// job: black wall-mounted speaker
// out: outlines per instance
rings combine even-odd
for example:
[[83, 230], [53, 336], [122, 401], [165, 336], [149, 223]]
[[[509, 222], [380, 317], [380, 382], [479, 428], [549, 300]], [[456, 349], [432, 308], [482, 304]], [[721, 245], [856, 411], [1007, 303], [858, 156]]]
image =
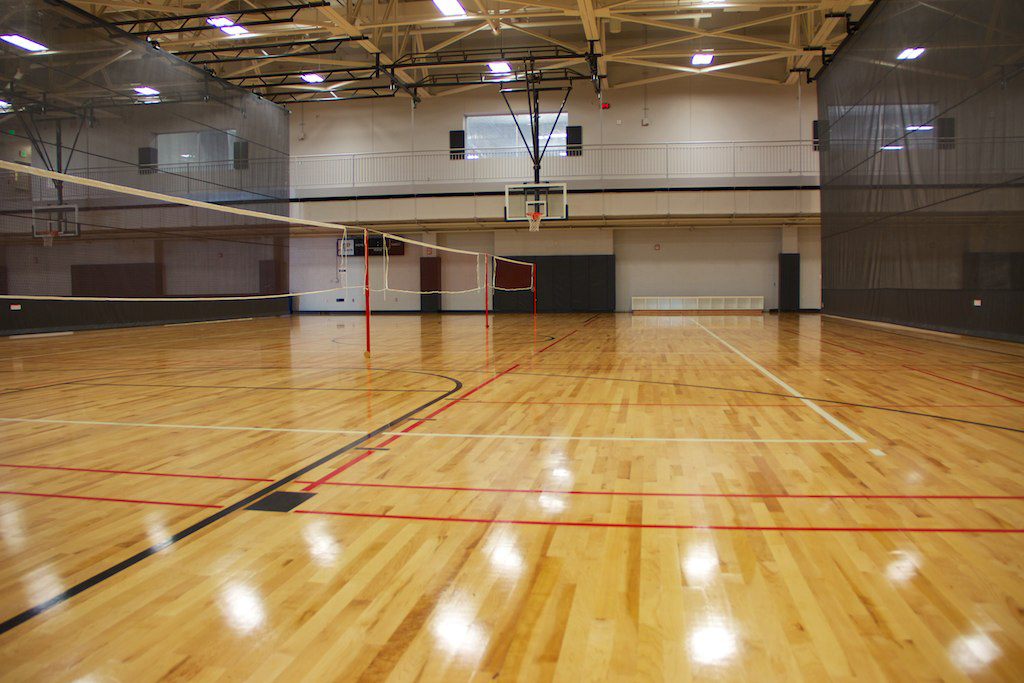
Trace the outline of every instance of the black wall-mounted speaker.
[[450, 159], [455, 160], [460, 160], [465, 158], [465, 131], [461, 130], [454, 130], [449, 132]]
[[566, 126], [566, 148], [567, 156], [582, 156], [582, 126], [577, 125], [575, 126]]
[[233, 144], [233, 166], [235, 170], [244, 170], [249, 168], [249, 145], [248, 141], [242, 140], [236, 140]]
[[150, 174], [157, 172], [158, 156], [157, 149], [153, 147], [140, 147], [138, 150], [138, 168], [140, 174]]
[[951, 117], [939, 117], [936, 122], [936, 136], [938, 149], [955, 149], [955, 119]]

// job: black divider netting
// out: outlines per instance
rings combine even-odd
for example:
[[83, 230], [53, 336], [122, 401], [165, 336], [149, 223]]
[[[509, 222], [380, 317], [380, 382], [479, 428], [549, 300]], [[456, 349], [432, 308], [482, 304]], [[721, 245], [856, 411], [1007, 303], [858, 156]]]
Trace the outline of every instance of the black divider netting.
[[[823, 305], [829, 313], [1024, 341], [1024, 56], [1024, 2], [1017, 0], [968, 1], [964, 0], [879, 0], [821, 75], [818, 85], [821, 155], [823, 271]], [[924, 48], [915, 59], [898, 59], [907, 48]]]
[[[289, 295], [289, 256], [291, 239], [307, 233], [324, 233], [325, 229], [282, 219], [274, 215], [249, 213], [232, 206], [201, 207], [135, 194], [131, 187], [120, 191], [64, 181], [60, 211], [54, 209], [58, 181], [24, 172], [0, 171], [0, 293], [10, 297], [181, 298], [214, 298]], [[334, 251], [324, 254], [323, 276], [317, 284], [322, 289], [337, 287]]]

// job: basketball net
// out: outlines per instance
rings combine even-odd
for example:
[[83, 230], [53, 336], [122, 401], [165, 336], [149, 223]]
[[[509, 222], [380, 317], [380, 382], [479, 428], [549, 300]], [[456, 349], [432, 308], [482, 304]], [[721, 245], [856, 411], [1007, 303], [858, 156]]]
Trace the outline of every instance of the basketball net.
[[55, 231], [48, 231], [41, 234], [43, 247], [52, 247], [54, 238], [59, 234]]
[[541, 212], [527, 212], [526, 215], [528, 219], [529, 223], [529, 231], [539, 231], [543, 215]]

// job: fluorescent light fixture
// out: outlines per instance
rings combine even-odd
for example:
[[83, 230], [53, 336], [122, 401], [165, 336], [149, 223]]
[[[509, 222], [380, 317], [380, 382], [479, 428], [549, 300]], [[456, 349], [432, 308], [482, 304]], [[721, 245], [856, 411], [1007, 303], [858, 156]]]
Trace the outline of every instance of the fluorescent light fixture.
[[691, 64], [695, 66], [704, 66], [709, 65], [712, 63], [714, 56], [712, 52], [708, 51], [706, 52], [700, 52], [694, 53], [691, 59]]
[[139, 87], [135, 87], [134, 90], [137, 94], [145, 96], [155, 96], [161, 94], [158, 90], [148, 86], [141, 86]]
[[45, 51], [49, 49], [41, 44], [16, 34], [9, 34], [5, 35], [0, 35], [0, 39], [8, 43], [28, 51], [35, 52]]
[[314, 73], [301, 74], [300, 78], [304, 81], [311, 84], [320, 83], [324, 81], [324, 79], [321, 75]]
[[226, 17], [221, 16], [219, 17], [212, 17], [207, 19], [207, 23], [218, 28], [224, 33], [230, 36], [235, 36], [247, 34], [248, 30], [241, 26], [236, 25], [234, 21]]
[[511, 66], [506, 62], [488, 62], [488, 67], [492, 73], [511, 73]]
[[470, 160], [474, 160], [479, 159], [479, 154], [471, 153], [467, 153], [465, 157], [466, 159]]
[[903, 145], [887, 145], [880, 147], [880, 151], [898, 151], [904, 149]]
[[444, 16], [465, 16], [466, 12], [458, 0], [433, 0], [435, 5]]
[[12, 108], [12, 105], [6, 101], [0, 100], [0, 111], [4, 111], [8, 110]]
[[925, 51], [925, 48], [921, 47], [916, 47], [912, 48], [905, 48], [897, 57], [898, 60], [911, 60], [916, 59], [922, 55]]
[[909, 132], [927, 131], [931, 131], [935, 128], [931, 125], [908, 125], [905, 129]]

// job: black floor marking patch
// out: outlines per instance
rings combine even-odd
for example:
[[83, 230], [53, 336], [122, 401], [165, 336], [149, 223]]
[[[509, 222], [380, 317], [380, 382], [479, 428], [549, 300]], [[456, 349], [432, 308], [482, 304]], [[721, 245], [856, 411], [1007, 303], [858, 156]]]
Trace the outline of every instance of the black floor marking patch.
[[300, 492], [282, 492], [278, 491], [266, 496], [244, 509], [251, 510], [272, 511], [279, 512], [288, 512], [315, 495], [314, 493]]

